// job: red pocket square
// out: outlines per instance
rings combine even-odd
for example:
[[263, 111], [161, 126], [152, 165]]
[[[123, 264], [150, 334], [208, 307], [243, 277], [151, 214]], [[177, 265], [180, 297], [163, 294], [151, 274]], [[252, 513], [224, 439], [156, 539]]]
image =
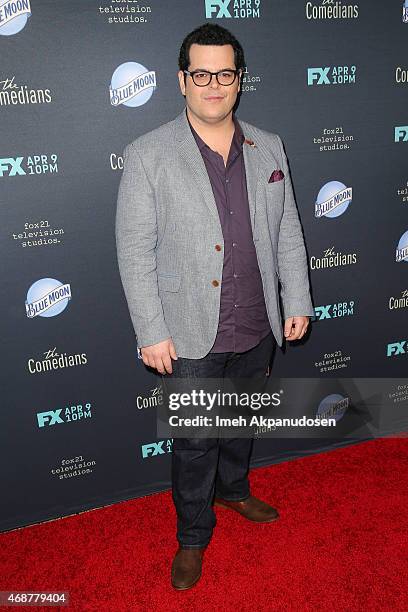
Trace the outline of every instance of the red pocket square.
[[268, 183], [270, 183], [282, 180], [284, 178], [284, 174], [282, 170], [278, 169], [273, 171], [268, 181]]

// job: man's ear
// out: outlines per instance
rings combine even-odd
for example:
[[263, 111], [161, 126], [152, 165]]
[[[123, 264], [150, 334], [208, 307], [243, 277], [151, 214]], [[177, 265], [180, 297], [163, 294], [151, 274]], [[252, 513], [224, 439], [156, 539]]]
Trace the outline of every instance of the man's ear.
[[241, 68], [238, 74], [238, 91], [241, 91], [241, 82], [243, 71]]
[[185, 75], [183, 71], [179, 70], [178, 73], [179, 84], [182, 95], [184, 96], [186, 95], [185, 92], [186, 87], [185, 86]]

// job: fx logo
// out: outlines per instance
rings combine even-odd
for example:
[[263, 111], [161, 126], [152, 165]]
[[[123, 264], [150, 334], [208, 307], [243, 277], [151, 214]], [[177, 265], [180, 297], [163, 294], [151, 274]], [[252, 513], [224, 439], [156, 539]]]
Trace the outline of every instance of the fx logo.
[[395, 127], [395, 136], [394, 141], [397, 142], [408, 142], [408, 126], [397, 126], [399, 127]]
[[324, 68], [308, 68], [307, 73], [307, 81], [308, 85], [313, 85], [317, 79], [317, 85], [330, 84], [330, 80], [328, 74], [330, 67], [326, 67]]
[[142, 454], [143, 458], [147, 458], [149, 456], [155, 456], [159, 454], [165, 454], [165, 452], [162, 447], [164, 442], [164, 440], [160, 441], [161, 442], [147, 444], [142, 446]]
[[330, 303], [329, 305], [323, 306], [319, 306], [314, 309], [315, 311], [315, 317], [317, 320], [330, 319], [331, 317], [330, 311], [331, 305]]
[[[158, 455], [165, 454], [163, 447], [165, 440], [158, 441], [160, 442], [146, 444], [141, 447], [142, 452], [142, 456], [144, 459], [149, 457], [153, 457]], [[171, 452], [172, 439], [166, 440], [167, 452]]]
[[62, 423], [64, 422], [60, 415], [63, 409], [57, 409], [59, 410], [37, 413], [38, 426], [43, 428], [46, 424], [53, 425], [57, 423]]
[[214, 17], [219, 18], [225, 17], [226, 18], [232, 18], [231, 14], [228, 9], [229, 3], [230, 5], [230, 0], [205, 0], [206, 18], [211, 18], [214, 12], [218, 12]]
[[404, 354], [407, 352], [404, 346], [408, 342], [405, 340], [403, 341], [393, 343], [389, 343], [387, 346], [387, 357], [395, 356], [399, 355]]
[[0, 158], [0, 175], [2, 178], [5, 174], [11, 177], [12, 176], [21, 175], [25, 175], [26, 173], [21, 166], [21, 164], [24, 158], [22, 156], [17, 158]]

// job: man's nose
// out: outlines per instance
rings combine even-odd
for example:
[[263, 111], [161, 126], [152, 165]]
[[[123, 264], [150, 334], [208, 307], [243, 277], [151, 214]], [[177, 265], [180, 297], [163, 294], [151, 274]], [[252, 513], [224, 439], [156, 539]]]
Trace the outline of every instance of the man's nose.
[[219, 86], [219, 84], [217, 80], [216, 74], [212, 74], [214, 75], [211, 75], [211, 80], [209, 86], [212, 87], [218, 88]]

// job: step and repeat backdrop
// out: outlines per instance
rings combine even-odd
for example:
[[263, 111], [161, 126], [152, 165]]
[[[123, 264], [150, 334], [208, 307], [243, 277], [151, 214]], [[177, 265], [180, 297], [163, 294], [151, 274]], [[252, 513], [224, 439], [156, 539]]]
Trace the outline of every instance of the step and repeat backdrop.
[[[170, 488], [171, 439], [159, 439], [156, 428], [156, 409], [163, 400], [161, 381], [140, 359], [118, 271], [114, 231], [117, 195], [125, 146], [140, 135], [174, 118], [184, 107], [177, 80], [179, 44], [188, 32], [208, 20], [228, 28], [236, 35], [245, 49], [246, 67], [237, 117], [283, 137], [308, 251], [315, 316], [307, 340], [276, 351], [271, 375], [285, 379], [303, 412], [331, 415], [344, 422], [357, 402], [344, 380], [390, 380], [387, 391], [390, 404], [407, 405], [408, 313], [408, 1], [314, 0], [175, 0], [171, 2], [147, 0], [0, 0], [0, 174], [2, 289], [2, 409], [0, 413], [0, 456], [2, 496], [0, 527], [3, 531]], [[252, 465], [268, 464], [350, 442], [342, 437], [267, 437], [261, 427], [255, 435]]]

